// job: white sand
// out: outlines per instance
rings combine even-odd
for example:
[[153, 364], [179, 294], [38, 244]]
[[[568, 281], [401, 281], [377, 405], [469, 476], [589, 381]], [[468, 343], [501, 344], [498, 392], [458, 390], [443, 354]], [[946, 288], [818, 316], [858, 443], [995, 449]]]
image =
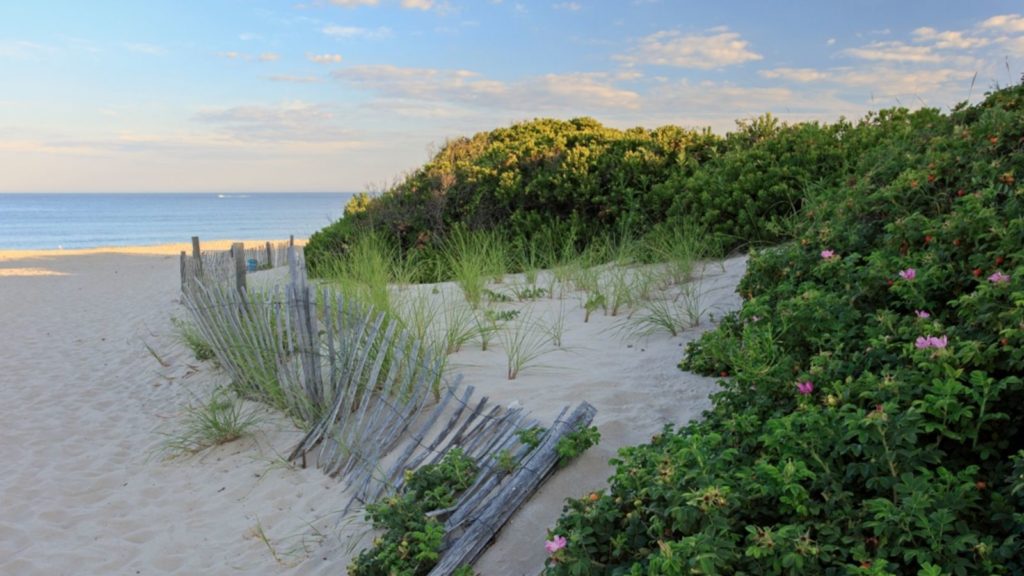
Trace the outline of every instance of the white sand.
[[[282, 458], [299, 435], [284, 419], [267, 416], [256, 435], [192, 456], [167, 459], [160, 452], [165, 433], [177, 431], [185, 405], [223, 383], [216, 371], [195, 361], [174, 336], [170, 318], [185, 315], [178, 303], [178, 252], [185, 246], [108, 251], [0, 253], [0, 463], [0, 574], [341, 574], [356, 546], [354, 536], [367, 534], [360, 517], [340, 519], [335, 513], [348, 499], [337, 483], [316, 470], [287, 467]], [[482, 575], [536, 575], [543, 565], [545, 532], [559, 516], [563, 501], [602, 487], [612, 470], [606, 463], [619, 447], [646, 441], [666, 423], [680, 423], [699, 416], [715, 381], [680, 372], [676, 367], [685, 345], [711, 323], [673, 338], [664, 333], [636, 343], [625, 343], [610, 329], [620, 320], [596, 312], [585, 325], [577, 300], [566, 299], [565, 350], [553, 350], [510, 382], [505, 377], [505, 357], [498, 347], [483, 353], [476, 342], [450, 358], [454, 367], [481, 392], [505, 403], [518, 400], [542, 420], [551, 420], [562, 406], [586, 400], [597, 407], [602, 443], [548, 481], [537, 495], [517, 513], [475, 567]], [[739, 305], [734, 289], [746, 264], [739, 258], [706, 269], [703, 306], [718, 315]], [[536, 316], [550, 316], [561, 303], [545, 298], [529, 304], [510, 304]]]

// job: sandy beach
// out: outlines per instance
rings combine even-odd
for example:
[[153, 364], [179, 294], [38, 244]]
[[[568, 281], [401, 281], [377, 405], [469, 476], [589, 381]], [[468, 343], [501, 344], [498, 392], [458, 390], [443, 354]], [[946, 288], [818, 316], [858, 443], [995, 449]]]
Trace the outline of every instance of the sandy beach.
[[[282, 460], [301, 434], [286, 419], [267, 413], [254, 435], [194, 455], [168, 458], [161, 447], [180, 424], [184, 408], [222, 383], [224, 376], [209, 364], [197, 362], [175, 334], [171, 319], [187, 314], [179, 302], [178, 253], [189, 246], [53, 252], [0, 252], [0, 328], [5, 346], [0, 358], [0, 420], [4, 429], [0, 458], [6, 463], [0, 478], [0, 574], [339, 574], [368, 532], [359, 514], [339, 519], [337, 511], [347, 499], [338, 482], [317, 470], [292, 467]], [[678, 424], [699, 416], [715, 386], [714, 380], [680, 372], [676, 367], [686, 343], [713, 324], [709, 321], [674, 338], [662, 333], [637, 341], [624, 340], [614, 329], [622, 319], [595, 313], [587, 323], [577, 300], [570, 296], [519, 304], [537, 316], [567, 310], [563, 347], [544, 355], [512, 382], [506, 379], [504, 354], [472, 343], [450, 358], [451, 370], [500, 403], [520, 402], [542, 420], [551, 420], [562, 406], [586, 400], [599, 409], [595, 423], [602, 433], [602, 443], [553, 477], [513, 517], [475, 566], [480, 575], [536, 575], [543, 567], [546, 531], [558, 517], [564, 500], [602, 487], [611, 470], [607, 462], [621, 446], [645, 442], [666, 423]], [[744, 257], [707, 265], [701, 287], [703, 308], [716, 317], [739, 306], [734, 289], [746, 266]]]

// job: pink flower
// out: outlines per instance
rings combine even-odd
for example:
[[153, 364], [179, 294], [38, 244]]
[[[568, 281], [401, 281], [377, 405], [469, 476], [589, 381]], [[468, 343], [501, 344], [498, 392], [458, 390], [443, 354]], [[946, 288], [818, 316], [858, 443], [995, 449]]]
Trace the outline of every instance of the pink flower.
[[562, 549], [566, 546], [567, 542], [565, 537], [557, 535], [555, 535], [552, 540], [545, 542], [545, 549], [550, 555]]
[[834, 258], [835, 254], [833, 250], [825, 250], [821, 251], [820, 255], [822, 259], [829, 259]]
[[808, 395], [812, 393], [814, 389], [814, 384], [810, 381], [804, 381], [806, 382], [797, 383], [798, 392], [803, 395]]
[[902, 279], [910, 281], [915, 279], [916, 275], [916, 270], [913, 268], [908, 268], [899, 272], [899, 275]]
[[920, 310], [915, 310], [915, 315], [919, 318], [926, 319], [930, 317], [930, 313], [926, 311]]
[[919, 349], [943, 349], [947, 347], [948, 343], [948, 338], [945, 336], [935, 337], [928, 335], [930, 336], [924, 336], [918, 337], [915, 341], [915, 347]]
[[988, 277], [989, 282], [994, 283], [1004, 283], [1010, 281], [1010, 276], [1005, 274], [1001, 271], [997, 271]]

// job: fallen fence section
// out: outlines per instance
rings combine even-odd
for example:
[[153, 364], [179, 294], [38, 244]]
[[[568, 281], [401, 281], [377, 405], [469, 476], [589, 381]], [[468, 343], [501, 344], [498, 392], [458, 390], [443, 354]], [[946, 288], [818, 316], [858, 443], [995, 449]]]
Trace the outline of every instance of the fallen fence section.
[[[251, 291], [219, 283], [207, 284], [202, 273], [183, 286], [183, 302], [240, 394], [278, 407], [309, 427], [288, 458], [306, 465], [310, 456], [321, 470], [345, 483], [353, 493], [344, 510], [395, 494], [401, 489], [408, 471], [439, 462], [450, 450], [458, 448], [475, 461], [479, 471], [474, 482], [451, 508], [430, 512], [444, 521], [445, 535], [440, 559], [431, 576], [444, 576], [477, 558], [511, 516], [552, 473], [558, 460], [556, 445], [567, 434], [590, 424], [597, 410], [584, 401], [570, 413], [567, 406], [535, 445], [524, 444], [518, 432], [542, 425], [517, 406], [496, 406], [486, 397], [474, 399], [474, 386], [461, 386], [461, 375], [448, 383], [443, 376], [444, 355], [421, 344], [394, 321], [325, 287], [318, 290], [309, 284], [303, 261], [294, 247], [289, 250], [290, 282], [283, 290]], [[204, 269], [221, 264], [215, 259], [198, 260]]]

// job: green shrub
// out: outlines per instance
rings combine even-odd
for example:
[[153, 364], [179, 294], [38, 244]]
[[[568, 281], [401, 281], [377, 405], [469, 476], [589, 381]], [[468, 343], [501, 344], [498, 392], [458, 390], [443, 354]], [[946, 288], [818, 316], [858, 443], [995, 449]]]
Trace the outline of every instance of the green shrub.
[[414, 471], [407, 471], [404, 485], [399, 494], [367, 506], [367, 517], [376, 529], [385, 530], [370, 549], [362, 551], [348, 568], [348, 573], [354, 576], [388, 576], [395, 574], [413, 576], [426, 575], [438, 560], [444, 536], [444, 525], [435, 517], [425, 515], [431, 511], [444, 509], [453, 506], [458, 496], [472, 485], [477, 475], [477, 465], [459, 448], [453, 448], [436, 464], [426, 465]]
[[[703, 421], [663, 432], [646, 445], [621, 449], [607, 495], [571, 501], [550, 535], [566, 540], [547, 563], [548, 574], [1014, 574], [1024, 572], [1024, 379], [1024, 191], [1014, 179], [1024, 171], [1024, 85], [993, 93], [980, 106], [962, 106], [945, 115], [933, 110], [888, 110], [841, 129], [848, 156], [835, 164], [842, 178], [827, 177], [797, 197], [804, 223], [791, 229], [792, 242], [753, 253], [740, 288], [744, 306], [689, 348], [684, 368], [727, 377]], [[728, 236], [738, 217], [728, 215], [719, 231]], [[723, 198], [722, 215], [740, 204]], [[792, 189], [777, 190], [779, 200], [792, 199]]]

